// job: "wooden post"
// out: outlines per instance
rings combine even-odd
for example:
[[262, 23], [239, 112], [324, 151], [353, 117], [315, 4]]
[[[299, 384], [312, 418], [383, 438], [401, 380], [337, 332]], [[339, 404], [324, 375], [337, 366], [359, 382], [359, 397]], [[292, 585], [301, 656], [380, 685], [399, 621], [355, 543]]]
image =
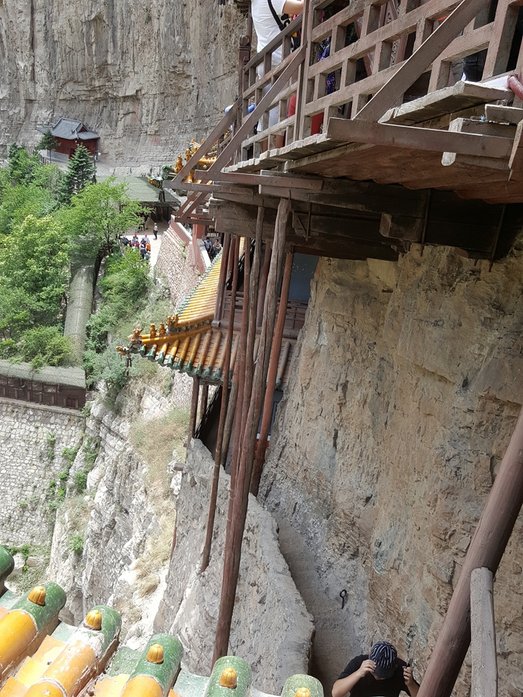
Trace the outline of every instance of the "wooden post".
[[218, 321], [222, 320], [223, 303], [225, 292], [225, 287], [227, 279], [227, 274], [231, 243], [230, 245], [231, 239], [230, 233], [225, 233], [224, 238], [224, 242], [222, 252], [222, 256], [218, 286], [215, 311], [215, 320]]
[[[250, 298], [250, 306], [251, 310], [249, 314], [248, 321], [246, 352], [243, 404], [247, 404], [251, 401], [255, 355], [254, 357], [256, 333], [256, 326], [258, 306], [258, 293], [260, 276], [261, 258], [263, 224], [265, 212], [263, 207], [258, 207], [257, 213], [256, 232], [255, 253], [253, 261], [253, 269], [251, 274], [249, 294]], [[241, 433], [244, 434], [248, 413], [247, 409], [242, 409], [242, 424]]]
[[200, 404], [200, 419], [203, 418], [207, 410], [208, 402], [209, 385], [206, 381], [202, 386], [202, 390]]
[[266, 357], [273, 335], [276, 306], [276, 295], [281, 274], [284, 251], [286, 227], [291, 208], [290, 200], [281, 198], [278, 208], [264, 310], [258, 353], [244, 436], [240, 444], [241, 452], [234, 490], [232, 514], [230, 518], [225, 545], [224, 563], [219, 614], [214, 648], [213, 665], [218, 658], [227, 654], [241, 555], [241, 549], [246, 517], [256, 435], [266, 375]]
[[257, 326], [261, 326], [262, 322], [266, 289], [271, 255], [271, 250], [268, 242], [265, 246], [265, 252], [263, 264], [261, 271], [261, 275], [259, 287], [259, 298], [257, 314]]
[[471, 686], [471, 697], [497, 697], [497, 672], [496, 641], [493, 596], [493, 573], [485, 567], [472, 569], [470, 586], [471, 596], [471, 653], [472, 663]]
[[523, 502], [523, 407], [513, 434], [488, 498], [469, 548], [443, 624], [418, 693], [418, 697], [449, 697], [451, 693], [467, 651], [470, 641], [470, 578], [473, 568], [486, 567], [495, 574]]
[[311, 58], [312, 43], [311, 39], [314, 20], [314, 11], [311, 5], [311, 0], [305, 0], [303, 13], [301, 42], [305, 47], [306, 52], [304, 61], [300, 68], [298, 76], [298, 87], [296, 101], [296, 110], [295, 119], [294, 140], [303, 139], [305, 136], [305, 126], [304, 111], [307, 103], [308, 89], [308, 69], [310, 64]]
[[217, 437], [214, 458], [213, 476], [212, 480], [206, 534], [200, 569], [201, 573], [205, 571], [209, 562], [215, 516], [220, 470], [222, 458], [224, 427], [229, 402], [229, 409], [234, 409], [234, 402], [230, 403], [228, 399], [231, 352], [233, 333], [235, 304], [238, 280], [238, 254], [239, 240], [235, 239], [231, 246], [231, 252], [233, 264], [233, 272], [229, 324], [226, 337], [226, 343], [220, 412]]
[[193, 380], [192, 396], [189, 426], [188, 433], [188, 445], [190, 441], [194, 436], [195, 428], [197, 420], [200, 378], [196, 376]]
[[257, 496], [267, 445], [268, 434], [270, 429], [276, 380], [286, 315], [289, 289], [292, 269], [293, 253], [287, 253], [282, 286], [278, 310], [278, 314], [270, 356], [266, 389], [259, 437], [256, 450], [251, 486], [251, 494]]

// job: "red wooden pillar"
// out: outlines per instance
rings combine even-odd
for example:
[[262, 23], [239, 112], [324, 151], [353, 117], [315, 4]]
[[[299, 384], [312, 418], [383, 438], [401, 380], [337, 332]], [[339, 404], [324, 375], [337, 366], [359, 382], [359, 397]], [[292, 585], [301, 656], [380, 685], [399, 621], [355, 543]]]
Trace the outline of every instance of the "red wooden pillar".
[[[233, 274], [231, 296], [231, 303], [225, 353], [220, 412], [214, 459], [213, 477], [211, 487], [206, 535], [200, 568], [201, 572], [205, 571], [209, 563], [215, 516], [219, 479], [224, 441], [224, 428], [228, 409], [234, 409], [234, 401], [229, 399], [229, 381], [234, 322], [234, 314], [238, 281], [238, 259], [239, 239], [232, 241], [231, 249], [233, 266]], [[227, 261], [223, 259], [222, 264]]]
[[266, 451], [268, 434], [270, 429], [274, 395], [284, 327], [285, 323], [290, 282], [292, 270], [293, 254], [288, 252], [286, 259], [281, 293], [279, 303], [277, 320], [271, 349], [266, 389], [265, 393], [259, 438], [257, 445], [251, 484], [251, 493], [257, 496]]
[[234, 484], [232, 513], [230, 508], [227, 536], [225, 544], [224, 565], [219, 613], [213, 659], [213, 665], [219, 657], [227, 654], [240, 563], [242, 542], [246, 518], [257, 427], [262, 404], [266, 377], [269, 349], [273, 338], [276, 307], [276, 295], [283, 265], [284, 249], [287, 223], [291, 208], [289, 199], [281, 199], [279, 204], [269, 271], [260, 339], [251, 395], [243, 437], [238, 445], [240, 449], [239, 464]]

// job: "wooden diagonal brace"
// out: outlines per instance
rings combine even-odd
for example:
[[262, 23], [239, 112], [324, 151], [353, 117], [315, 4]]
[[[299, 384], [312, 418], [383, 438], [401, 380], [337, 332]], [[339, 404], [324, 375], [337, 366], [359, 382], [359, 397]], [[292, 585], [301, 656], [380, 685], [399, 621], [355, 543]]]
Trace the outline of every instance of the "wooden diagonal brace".
[[370, 100], [357, 114], [355, 118], [375, 121], [382, 117], [388, 109], [398, 104], [406, 90], [423, 74], [428, 67], [441, 53], [460, 33], [463, 29], [477, 14], [486, 4], [485, 0], [462, 0], [455, 9], [420, 46], [392, 77]]
[[234, 121], [241, 101], [239, 98], [216, 126], [198, 149], [181, 169], [173, 180], [164, 182], [164, 188], [169, 188], [173, 189], [180, 188], [184, 189], [183, 180], [198, 163], [201, 158], [207, 154], [209, 150], [219, 138], [229, 127]]

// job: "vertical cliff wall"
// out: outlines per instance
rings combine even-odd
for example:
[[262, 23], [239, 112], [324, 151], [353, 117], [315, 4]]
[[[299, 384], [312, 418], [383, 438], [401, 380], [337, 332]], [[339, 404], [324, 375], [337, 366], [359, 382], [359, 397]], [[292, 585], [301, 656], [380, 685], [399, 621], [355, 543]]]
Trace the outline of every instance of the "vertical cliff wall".
[[[295, 581], [316, 621], [315, 668], [328, 685], [354, 654], [363, 652], [380, 636], [393, 640], [421, 674], [433, 645], [469, 543], [514, 426], [523, 398], [523, 253], [520, 249], [490, 270], [445, 249], [414, 250], [397, 263], [320, 260], [314, 281], [312, 298], [290, 384], [264, 474], [261, 495], [279, 523], [281, 544]], [[495, 592], [501, 695], [521, 695], [521, 665], [523, 658], [522, 522], [521, 516], [496, 577]], [[344, 609], [339, 593], [345, 589], [348, 595]], [[459, 694], [467, 693], [463, 682]]]
[[102, 158], [119, 165], [166, 163], [187, 146], [188, 138], [205, 136], [235, 96], [238, 36], [245, 31], [245, 20], [234, 4], [218, 5], [217, 0], [152, 0], [146, 4], [132, 0], [91, 0], [84, 2], [57, 0], [1, 0], [0, 5], [0, 148], [15, 141], [34, 145], [40, 138], [34, 126], [65, 116], [81, 120], [100, 134]]

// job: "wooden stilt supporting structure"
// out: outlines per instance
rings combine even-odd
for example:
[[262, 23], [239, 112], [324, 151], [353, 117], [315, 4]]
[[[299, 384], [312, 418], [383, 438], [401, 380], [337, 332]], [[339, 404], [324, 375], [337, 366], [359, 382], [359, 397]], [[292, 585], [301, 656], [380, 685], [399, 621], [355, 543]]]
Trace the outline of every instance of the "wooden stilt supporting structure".
[[207, 410], [208, 402], [209, 385], [206, 381], [202, 386], [200, 404], [200, 417], [203, 417]]
[[232, 616], [237, 585], [241, 554], [241, 548], [247, 510], [257, 428], [263, 399], [270, 345], [273, 339], [278, 289], [283, 265], [286, 225], [291, 208], [289, 199], [281, 199], [278, 209], [264, 307], [263, 319], [251, 394], [243, 438], [238, 444], [240, 451], [238, 471], [234, 483], [232, 513], [229, 521], [226, 541], [220, 605], [213, 659], [213, 663], [220, 657], [226, 655], [228, 648]]
[[470, 626], [470, 579], [474, 568], [486, 567], [495, 574], [523, 503], [523, 408], [513, 434], [488, 498], [469, 548], [443, 624], [418, 693], [418, 697], [449, 697], [451, 693], [469, 646], [471, 633]]
[[261, 422], [260, 433], [257, 445], [251, 485], [251, 494], [257, 495], [262, 472], [271, 420], [275, 387], [285, 321], [292, 268], [293, 254], [289, 252], [286, 257], [282, 288], [280, 296], [276, 326], [274, 334], [274, 338], [271, 349], [266, 388]]
[[471, 572], [471, 659], [472, 664], [471, 681], [471, 697], [497, 697], [497, 671], [496, 638], [493, 593], [493, 574], [488, 568], [477, 568]]
[[225, 287], [227, 276], [231, 243], [231, 237], [229, 233], [225, 233], [223, 242], [222, 257], [216, 302], [215, 313], [215, 321], [220, 321], [222, 318], [224, 297], [225, 293]]
[[[234, 401], [229, 399], [229, 380], [234, 321], [234, 315], [238, 282], [238, 258], [239, 240], [235, 239], [231, 246], [231, 253], [233, 265], [233, 270], [229, 324], [226, 339], [226, 343], [220, 412], [214, 459], [213, 477], [211, 487], [206, 535], [200, 568], [201, 573], [205, 571], [209, 563], [215, 516], [218, 488], [224, 440], [224, 428], [228, 409], [234, 410]], [[226, 274], [219, 279], [223, 283], [222, 290], [222, 302], [225, 292]], [[222, 262], [222, 269], [225, 262], [225, 258]]]
[[199, 394], [200, 378], [198, 377], [193, 378], [193, 383], [191, 405], [189, 425], [188, 434], [188, 444], [194, 436], [197, 419], [198, 407]]
[[271, 255], [271, 251], [268, 245], [265, 248], [265, 252], [261, 274], [259, 292], [259, 300], [257, 314], [257, 326], [261, 326], [262, 323], [265, 295]]
[[[244, 272], [243, 295], [243, 302], [240, 333], [239, 338], [239, 349], [238, 358], [235, 371], [235, 378], [237, 385], [237, 398], [235, 412], [236, 416], [235, 433], [235, 445], [242, 441], [243, 408], [245, 375], [247, 332], [248, 320], [250, 309], [249, 287], [250, 271], [250, 238], [244, 238]], [[233, 454], [231, 466], [231, 497], [229, 503], [228, 527], [230, 524], [230, 516], [232, 501], [234, 494], [234, 485], [238, 464], [239, 453], [240, 449], [236, 446], [233, 450]]]

